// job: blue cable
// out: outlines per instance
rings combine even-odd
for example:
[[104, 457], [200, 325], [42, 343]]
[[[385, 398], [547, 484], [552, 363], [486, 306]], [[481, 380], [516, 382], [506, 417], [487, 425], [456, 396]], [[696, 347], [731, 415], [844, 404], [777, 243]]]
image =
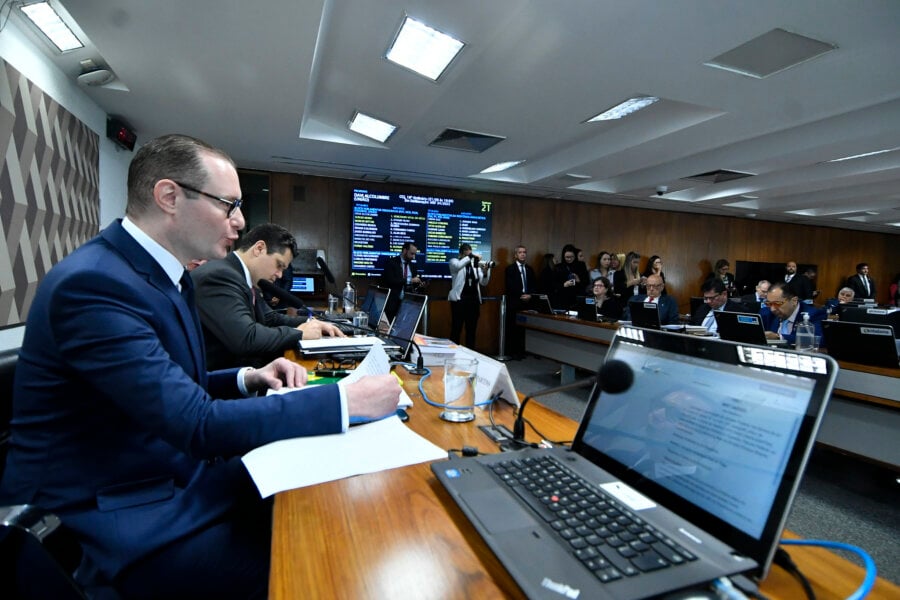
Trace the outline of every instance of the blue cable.
[[817, 540], [783, 539], [779, 542], [783, 545], [798, 545], [819, 546], [827, 548], [845, 550], [856, 554], [861, 557], [864, 563], [866, 571], [865, 577], [862, 583], [851, 595], [847, 597], [847, 600], [860, 600], [866, 597], [869, 593], [874, 585], [877, 575], [877, 568], [875, 562], [867, 552], [860, 547], [844, 543], [825, 540]]
[[[426, 367], [423, 367], [426, 372], [420, 379], [418, 383], [418, 389], [424, 401], [429, 405], [440, 408], [448, 408], [448, 405], [435, 402], [429, 399], [423, 387], [423, 382], [432, 374], [431, 370]], [[473, 405], [479, 407], [488, 405], [492, 403], [494, 398], [490, 396], [487, 400], [479, 403]], [[404, 363], [399, 363], [402, 364], [407, 365]]]

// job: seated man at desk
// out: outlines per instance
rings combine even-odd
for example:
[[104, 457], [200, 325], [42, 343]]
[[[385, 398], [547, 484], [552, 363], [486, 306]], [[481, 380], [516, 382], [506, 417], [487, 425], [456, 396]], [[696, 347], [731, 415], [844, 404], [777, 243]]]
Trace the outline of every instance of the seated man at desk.
[[351, 416], [379, 418], [396, 410], [401, 388], [393, 375], [370, 376], [343, 387], [335, 384], [280, 395], [256, 396], [270, 388], [305, 385], [306, 370], [282, 357], [263, 367], [207, 372], [192, 282], [184, 267], [193, 258], [224, 258], [244, 225], [240, 184], [234, 163], [225, 153], [189, 136], [169, 135], [149, 141], [135, 155], [128, 170], [126, 214], [54, 266], [41, 282], [31, 307], [16, 369], [10, 446], [0, 490], [0, 504], [34, 503], [57, 514], [82, 545], [83, 557], [74, 577], [88, 592], [113, 587], [122, 598], [218, 597], [263, 599], [267, 594], [271, 540], [271, 503], [261, 499], [240, 459], [244, 453], [270, 442], [301, 436], [345, 432]]
[[804, 314], [808, 314], [810, 323], [814, 326], [816, 336], [823, 336], [822, 323], [826, 315], [825, 311], [803, 302], [789, 284], [782, 282], [775, 282], [770, 285], [765, 306], [761, 312], [764, 324], [767, 330], [766, 337], [770, 339], [782, 339], [787, 341], [793, 346], [796, 342], [796, 326], [802, 322]]
[[244, 234], [235, 250], [223, 259], [210, 261], [191, 272], [196, 290], [196, 300], [205, 340], [208, 368], [215, 369], [248, 366], [259, 367], [280, 356], [288, 349], [295, 348], [301, 339], [317, 339], [324, 335], [345, 337], [334, 325], [302, 316], [288, 316], [269, 307], [256, 284], [262, 279], [274, 283], [291, 262], [296, 252], [296, 243], [292, 234], [277, 224], [260, 224]]
[[694, 312], [691, 317], [690, 324], [705, 327], [708, 333], [713, 334], [717, 333], [717, 323], [715, 316], [715, 311], [745, 312], [746, 307], [740, 303], [729, 299], [725, 283], [719, 278], [705, 280], [701, 287], [703, 302]]
[[[657, 274], [652, 274], [647, 277], [646, 286], [647, 294], [635, 296], [629, 301], [629, 305], [633, 303], [654, 303], [658, 305], [660, 324], [663, 325], [675, 324], [679, 323], [678, 304], [674, 297], [668, 294], [663, 295], [665, 285], [661, 276]], [[630, 320], [630, 311], [627, 307], [624, 316], [625, 320]]]

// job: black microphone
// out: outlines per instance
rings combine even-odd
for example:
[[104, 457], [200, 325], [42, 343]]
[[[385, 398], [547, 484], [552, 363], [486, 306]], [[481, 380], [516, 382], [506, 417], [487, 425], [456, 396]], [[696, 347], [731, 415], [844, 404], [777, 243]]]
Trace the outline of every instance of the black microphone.
[[323, 272], [326, 278], [329, 283], [334, 284], [335, 282], [335, 278], [327, 265], [325, 261], [322, 257], [317, 257], [316, 262], [318, 266]]
[[407, 343], [411, 343], [418, 353], [415, 369], [407, 369], [410, 374], [415, 375], [422, 376], [428, 373], [424, 366], [424, 359], [420, 348], [414, 339], [407, 339], [377, 330], [377, 326], [373, 329], [365, 328], [343, 321], [330, 319], [324, 315], [320, 315], [320, 320], [333, 323], [338, 324], [342, 327], [347, 327], [367, 333], [367, 334], [385, 338], [396, 342]]
[[304, 302], [289, 292], [275, 285], [267, 280], [262, 279], [257, 282], [257, 285], [260, 289], [284, 302], [289, 306], [298, 309], [306, 311], [308, 310]]
[[634, 377], [632, 369], [623, 361], [613, 359], [605, 361], [600, 368], [598, 374], [575, 382], [541, 390], [525, 397], [520, 405], [513, 429], [513, 441], [519, 445], [527, 445], [524, 441], [524, 435], [525, 423], [523, 415], [526, 405], [532, 398], [584, 387], [596, 383], [602, 391], [615, 394], [625, 391], [631, 387]]

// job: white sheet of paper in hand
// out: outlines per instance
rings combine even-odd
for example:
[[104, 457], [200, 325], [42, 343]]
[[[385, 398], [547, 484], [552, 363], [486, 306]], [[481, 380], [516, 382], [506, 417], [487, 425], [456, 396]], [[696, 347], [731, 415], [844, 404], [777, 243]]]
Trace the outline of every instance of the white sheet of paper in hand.
[[263, 498], [276, 493], [360, 474], [371, 473], [446, 458], [447, 452], [410, 430], [396, 416], [352, 428], [345, 434], [304, 437], [273, 442], [247, 453], [242, 459]]

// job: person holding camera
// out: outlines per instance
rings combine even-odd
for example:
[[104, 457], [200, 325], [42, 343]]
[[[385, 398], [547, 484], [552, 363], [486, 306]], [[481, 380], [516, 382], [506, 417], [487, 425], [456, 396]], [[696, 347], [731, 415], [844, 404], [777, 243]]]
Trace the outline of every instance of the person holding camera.
[[462, 243], [459, 249], [459, 255], [449, 261], [449, 268], [452, 284], [448, 297], [451, 307], [451, 330], [450, 339], [459, 345], [463, 326], [466, 332], [466, 347], [475, 349], [477, 323], [480, 315], [481, 295], [480, 287], [485, 286], [489, 283], [493, 261], [481, 262], [481, 256], [473, 254], [471, 246], [467, 243]]

